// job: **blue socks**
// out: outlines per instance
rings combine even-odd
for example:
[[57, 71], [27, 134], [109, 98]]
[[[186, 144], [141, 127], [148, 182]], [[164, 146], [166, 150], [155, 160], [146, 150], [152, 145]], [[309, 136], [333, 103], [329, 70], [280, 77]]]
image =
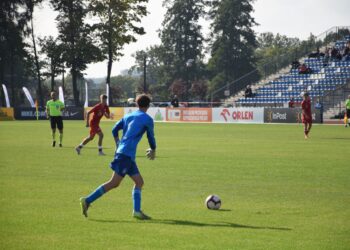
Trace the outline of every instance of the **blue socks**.
[[133, 200], [134, 211], [136, 212], [140, 212], [141, 208], [141, 189], [139, 189], [135, 187], [132, 192]]
[[105, 191], [102, 185], [100, 186], [86, 198], [86, 202], [89, 204], [93, 202], [97, 199], [101, 197], [105, 192]]
[[[133, 200], [133, 207], [135, 212], [140, 212], [141, 210], [141, 189], [137, 188], [134, 188], [132, 192]], [[86, 197], [86, 201], [89, 205], [90, 204], [102, 196], [105, 192], [105, 191], [102, 185], [101, 185], [93, 192], [88, 196]]]

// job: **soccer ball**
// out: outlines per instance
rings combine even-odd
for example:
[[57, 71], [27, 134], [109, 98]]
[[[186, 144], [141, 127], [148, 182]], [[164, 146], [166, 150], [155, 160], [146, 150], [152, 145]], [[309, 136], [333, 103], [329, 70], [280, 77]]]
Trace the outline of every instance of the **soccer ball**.
[[221, 199], [216, 195], [210, 195], [206, 198], [205, 203], [206, 207], [209, 209], [218, 210], [220, 208], [221, 204]]

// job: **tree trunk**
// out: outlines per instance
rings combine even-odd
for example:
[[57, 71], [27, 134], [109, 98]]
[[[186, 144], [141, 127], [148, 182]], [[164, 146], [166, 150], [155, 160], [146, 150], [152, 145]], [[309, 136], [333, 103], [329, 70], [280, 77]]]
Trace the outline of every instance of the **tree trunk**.
[[112, 90], [110, 83], [111, 72], [112, 68], [113, 60], [113, 51], [112, 32], [112, 15], [111, 8], [109, 5], [108, 13], [109, 17], [109, 21], [108, 23], [110, 28], [109, 29], [108, 49], [108, 56], [107, 73], [106, 84], [109, 84], [105, 86], [107, 87], [108, 85], [109, 101], [109, 105], [112, 106], [113, 106], [113, 94], [111, 90]]
[[11, 49], [10, 62], [10, 77], [11, 95], [11, 101], [12, 107], [16, 107], [17, 106], [17, 102], [15, 93], [16, 93], [15, 89], [15, 85], [14, 80], [15, 82], [14, 75], [14, 57], [13, 53], [14, 53], [13, 49]]
[[73, 93], [75, 106], [78, 107], [80, 106], [79, 97], [79, 93], [77, 87], [77, 73], [75, 68], [75, 64], [74, 66], [73, 64], [71, 72], [72, 76]]
[[110, 83], [110, 79], [112, 66], [113, 60], [111, 56], [110, 58], [110, 52], [109, 55], [107, 69], [107, 73], [106, 86], [110, 87], [109, 88], [108, 92], [109, 94], [109, 106], [112, 106], [113, 104], [113, 97], [111, 89], [112, 89]]
[[41, 76], [40, 71], [40, 67], [37, 53], [36, 46], [34, 31], [33, 20], [33, 9], [32, 7], [30, 19], [31, 19], [31, 32], [33, 45], [34, 53], [35, 64], [37, 73], [38, 82], [37, 97], [39, 100], [39, 106], [43, 107], [44, 106], [44, 102], [42, 93]]
[[62, 87], [65, 92], [65, 71], [63, 67], [62, 74]]
[[54, 91], [55, 87], [55, 70], [52, 66], [53, 65], [52, 62], [52, 57], [51, 59], [51, 91]]
[[[71, 70], [72, 80], [73, 94], [75, 106], [78, 107], [80, 106], [79, 97], [79, 93], [77, 87], [77, 81], [78, 75], [76, 63], [77, 57], [77, 55], [75, 47], [75, 35], [72, 28], [70, 30], [71, 56], [71, 63], [72, 67]], [[73, 5], [73, 1], [70, 1], [69, 4], [70, 4], [69, 9], [69, 21], [71, 26], [74, 23], [73, 14], [72, 14], [74, 10]]]

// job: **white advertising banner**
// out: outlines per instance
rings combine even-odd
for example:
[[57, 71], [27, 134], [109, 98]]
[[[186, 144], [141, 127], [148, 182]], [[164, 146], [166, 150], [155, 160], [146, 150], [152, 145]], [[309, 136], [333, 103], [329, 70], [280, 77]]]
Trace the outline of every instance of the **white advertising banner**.
[[59, 89], [59, 100], [64, 104], [65, 103], [64, 98], [64, 94], [62, 86], [60, 86]]
[[241, 107], [243, 108], [213, 108], [212, 111], [212, 122], [215, 123], [264, 123], [264, 108], [245, 108]]
[[3, 89], [5, 97], [6, 105], [7, 108], [10, 108], [10, 103], [8, 94], [7, 90], [6, 85], [2, 84]]
[[25, 94], [27, 98], [30, 103], [32, 108], [35, 108], [35, 104], [33, 99], [29, 91], [26, 87], [22, 87], [23, 91]]
[[[147, 114], [151, 116], [155, 122], [161, 122], [166, 121], [166, 110], [167, 109], [163, 108], [152, 107], [148, 109]], [[138, 110], [138, 108], [134, 107], [126, 107], [128, 108], [124, 108], [124, 115], [125, 115], [134, 111]]]

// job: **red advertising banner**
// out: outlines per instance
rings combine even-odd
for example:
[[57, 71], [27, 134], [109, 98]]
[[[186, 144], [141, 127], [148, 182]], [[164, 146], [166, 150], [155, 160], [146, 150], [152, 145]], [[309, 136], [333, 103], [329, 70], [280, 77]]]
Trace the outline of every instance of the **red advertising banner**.
[[212, 122], [212, 109], [210, 108], [167, 108], [166, 111], [166, 121], [189, 122]]

